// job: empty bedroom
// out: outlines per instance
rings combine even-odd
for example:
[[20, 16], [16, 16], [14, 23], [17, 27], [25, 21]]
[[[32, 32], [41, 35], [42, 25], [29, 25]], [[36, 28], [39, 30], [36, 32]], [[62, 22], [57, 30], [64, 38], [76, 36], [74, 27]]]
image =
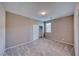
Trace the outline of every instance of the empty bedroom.
[[79, 15], [78, 16], [79, 10], [79, 3], [73, 2], [0, 2], [0, 55], [3, 56], [78, 56], [79, 54], [79, 47], [78, 49], [79, 41], [79, 37], [78, 33], [79, 33], [78, 27], [79, 19], [78, 21]]

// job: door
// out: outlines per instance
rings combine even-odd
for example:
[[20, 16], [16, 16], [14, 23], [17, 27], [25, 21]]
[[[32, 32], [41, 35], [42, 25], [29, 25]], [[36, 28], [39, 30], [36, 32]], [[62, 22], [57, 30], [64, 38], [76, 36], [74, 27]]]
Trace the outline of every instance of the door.
[[0, 4], [0, 55], [3, 55], [5, 48], [5, 11], [1, 3]]
[[39, 25], [33, 25], [33, 40], [39, 39]]

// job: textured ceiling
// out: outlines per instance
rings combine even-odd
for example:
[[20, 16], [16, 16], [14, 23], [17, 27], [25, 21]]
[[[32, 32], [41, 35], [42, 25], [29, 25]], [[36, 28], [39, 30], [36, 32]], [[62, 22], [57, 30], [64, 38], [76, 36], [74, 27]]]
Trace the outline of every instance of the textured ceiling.
[[[74, 2], [5, 2], [3, 3], [6, 10], [6, 11], [14, 13], [20, 15], [32, 18], [42, 21], [48, 21], [49, 20], [58, 18], [66, 16], [73, 15], [74, 14], [74, 10], [75, 4]], [[46, 10], [48, 12], [47, 16], [44, 17], [39, 14], [40, 10], [41, 12], [42, 10]]]

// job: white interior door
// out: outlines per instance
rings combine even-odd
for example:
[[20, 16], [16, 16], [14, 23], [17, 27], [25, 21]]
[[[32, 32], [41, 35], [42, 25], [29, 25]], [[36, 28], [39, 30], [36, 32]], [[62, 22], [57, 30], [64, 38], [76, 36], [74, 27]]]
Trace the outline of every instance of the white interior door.
[[33, 40], [39, 39], [39, 25], [33, 25]]
[[75, 52], [75, 56], [79, 56], [79, 3], [77, 3], [75, 8], [74, 15], [74, 46]]
[[5, 48], [5, 11], [2, 4], [0, 2], [0, 55], [3, 55]]

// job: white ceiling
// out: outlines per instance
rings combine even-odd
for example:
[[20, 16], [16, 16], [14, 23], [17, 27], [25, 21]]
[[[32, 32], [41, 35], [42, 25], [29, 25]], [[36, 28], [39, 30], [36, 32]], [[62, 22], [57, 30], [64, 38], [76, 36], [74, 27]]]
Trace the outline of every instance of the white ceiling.
[[[55, 19], [61, 17], [72, 15], [73, 15], [74, 11], [75, 3], [73, 2], [5, 2], [2, 4], [4, 4], [6, 11], [14, 13], [20, 15], [32, 18], [42, 21], [47, 21], [52, 19], [50, 18]], [[48, 13], [48, 15], [44, 17], [43, 17], [38, 13], [43, 10], [46, 10]]]

